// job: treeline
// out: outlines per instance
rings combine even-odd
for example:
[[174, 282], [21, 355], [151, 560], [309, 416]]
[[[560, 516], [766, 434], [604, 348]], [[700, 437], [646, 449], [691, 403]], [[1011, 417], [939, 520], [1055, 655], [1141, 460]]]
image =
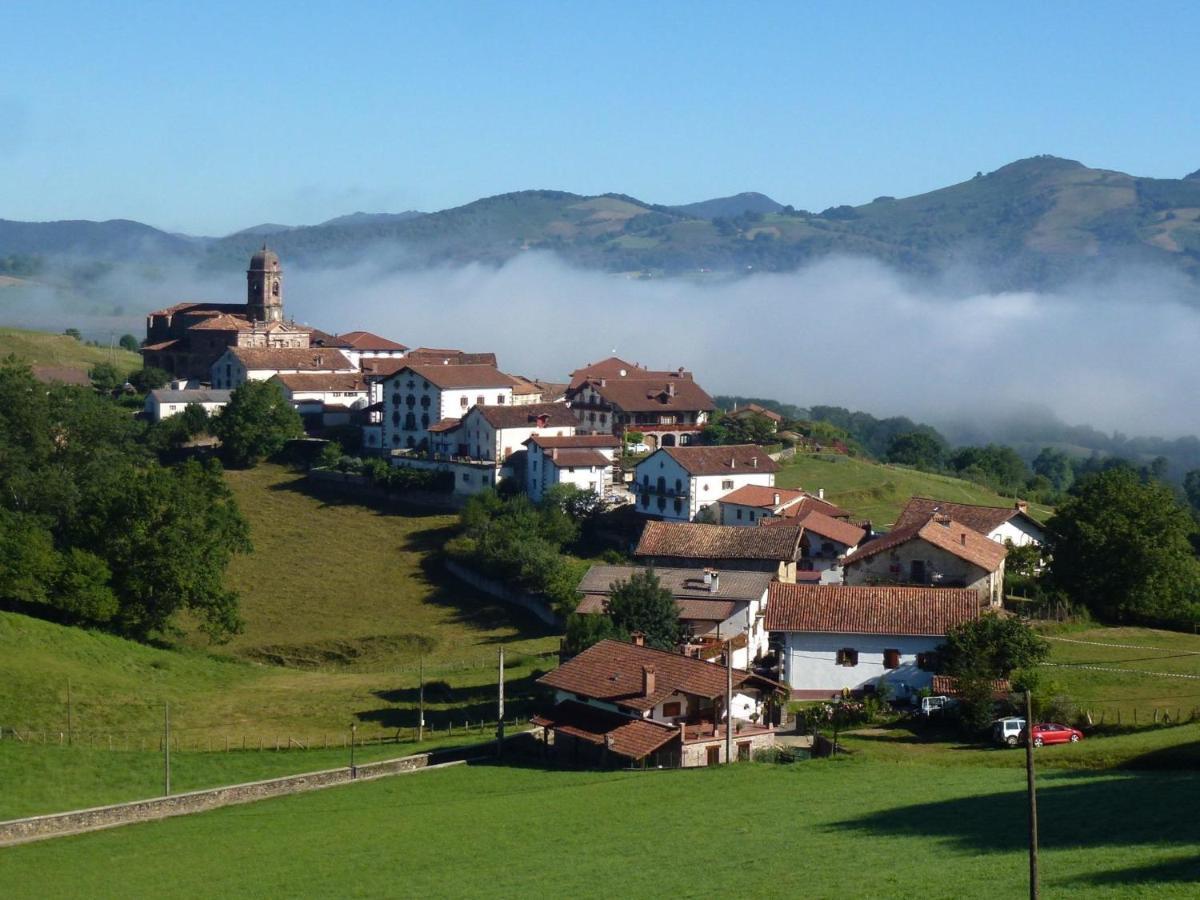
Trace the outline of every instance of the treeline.
[[108, 397], [89, 388], [44, 385], [34, 378], [29, 368], [10, 360], [0, 363], [0, 605], [64, 621], [98, 625], [140, 640], [172, 632], [177, 614], [188, 610], [211, 636], [219, 638], [240, 630], [237, 595], [223, 586], [224, 571], [233, 554], [250, 550], [249, 529], [223, 479], [219, 462], [188, 461], [175, 466], [161, 463], [153, 440], [158, 433]]

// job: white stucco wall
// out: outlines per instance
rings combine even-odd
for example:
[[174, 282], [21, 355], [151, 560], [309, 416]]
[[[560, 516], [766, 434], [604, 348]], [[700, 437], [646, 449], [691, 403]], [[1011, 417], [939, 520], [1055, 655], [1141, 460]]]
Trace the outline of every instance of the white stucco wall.
[[[945, 638], [931, 637], [861, 635], [786, 632], [783, 636], [783, 680], [794, 690], [839, 692], [845, 688], [855, 690], [877, 682], [881, 677], [895, 685], [902, 683], [914, 690], [930, 685], [933, 673], [921, 671], [917, 666], [917, 653], [934, 651]], [[841, 666], [836, 663], [837, 650], [849, 647], [858, 651], [858, 664], [854, 666]], [[896, 669], [884, 669], [884, 652], [887, 648], [900, 650], [900, 666]]]
[[[637, 507], [639, 512], [672, 521], [693, 521], [702, 509], [713, 504], [732, 491], [747, 485], [774, 486], [774, 472], [733, 472], [710, 475], [693, 476], [666, 452], [660, 450], [640, 462], [635, 469], [635, 484], [632, 488], [638, 496]], [[648, 483], [650, 487], [648, 507], [644, 501], [646, 495], [642, 488]], [[659, 491], [660, 482], [669, 493], [664, 494]]]
[[1041, 545], [1044, 541], [1044, 531], [1034, 523], [1026, 520], [1019, 516], [1015, 516], [988, 534], [989, 538], [1002, 544], [1009, 540], [1016, 546], [1023, 546], [1031, 544]]

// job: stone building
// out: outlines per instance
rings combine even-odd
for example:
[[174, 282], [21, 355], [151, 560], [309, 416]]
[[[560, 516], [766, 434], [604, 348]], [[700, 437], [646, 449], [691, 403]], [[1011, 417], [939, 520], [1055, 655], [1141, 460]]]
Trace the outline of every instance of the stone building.
[[236, 347], [266, 349], [303, 349], [309, 347], [313, 329], [285, 320], [283, 304], [283, 273], [278, 256], [265, 246], [252, 256], [246, 273], [247, 283], [246, 303], [242, 304], [186, 302], [150, 313], [147, 318], [147, 334], [141, 350], [144, 366], [161, 368], [177, 378], [206, 382], [213, 364], [227, 349]]

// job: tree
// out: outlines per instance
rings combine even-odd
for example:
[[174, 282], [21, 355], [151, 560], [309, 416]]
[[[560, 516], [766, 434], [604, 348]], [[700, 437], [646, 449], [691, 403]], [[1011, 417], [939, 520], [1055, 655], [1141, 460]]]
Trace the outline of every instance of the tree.
[[924, 431], [912, 431], [898, 434], [893, 437], [888, 445], [886, 459], [890, 463], [913, 466], [918, 468], [936, 471], [941, 469], [945, 463], [946, 447], [936, 436]]
[[123, 334], [119, 340], [119, 346], [123, 349], [130, 352], [137, 352], [140, 348], [140, 342], [133, 334]]
[[63, 334], [76, 340], [77, 341], [82, 341], [81, 333], [78, 328], [70, 327], [64, 330]]
[[1183, 485], [1184, 491], [1188, 501], [1194, 510], [1200, 513], [1200, 468], [1187, 472], [1184, 478]]
[[1074, 470], [1069, 456], [1063, 451], [1045, 447], [1039, 453], [1032, 463], [1032, 471], [1037, 475], [1045, 477], [1051, 484], [1055, 490], [1062, 491], [1069, 488], [1074, 478]]
[[643, 572], [634, 572], [627, 581], [612, 583], [605, 605], [605, 612], [615, 628], [628, 634], [643, 632], [647, 646], [672, 651], [678, 643], [680, 634], [678, 609], [670, 591], [662, 587], [660, 580], [651, 568]]
[[121, 387], [124, 381], [116, 367], [108, 363], [98, 363], [89, 372], [89, 378], [96, 389], [103, 392], [111, 392]]
[[603, 639], [628, 640], [628, 635], [617, 628], [609, 616], [602, 614], [572, 613], [567, 620], [563, 651], [570, 655], [577, 655]]
[[1200, 565], [1192, 541], [1197, 525], [1165, 484], [1143, 481], [1136, 471], [1122, 466], [1091, 475], [1080, 482], [1046, 525], [1050, 583], [1090, 609], [1098, 618], [1110, 622], [1136, 621], [1185, 627], [1200, 620]]
[[1049, 651], [1048, 643], [1017, 618], [989, 613], [951, 628], [947, 633], [945, 643], [938, 648], [943, 670], [957, 677], [978, 676], [989, 681], [1009, 677], [1015, 670], [1031, 668], [1044, 660]]
[[171, 380], [171, 374], [157, 367], [150, 366], [137, 370], [130, 374], [128, 381], [139, 393], [144, 393], [161, 388]]
[[224, 454], [231, 465], [238, 467], [250, 467], [282, 450], [287, 441], [303, 434], [302, 420], [293, 406], [287, 401], [278, 385], [272, 382], [251, 380], [238, 387], [232, 394], [229, 402], [213, 420], [212, 431], [221, 440]]

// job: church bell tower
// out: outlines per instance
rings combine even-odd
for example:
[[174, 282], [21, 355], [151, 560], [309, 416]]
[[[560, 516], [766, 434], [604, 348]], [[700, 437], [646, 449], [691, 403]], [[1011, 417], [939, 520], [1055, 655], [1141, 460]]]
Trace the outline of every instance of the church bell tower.
[[264, 246], [252, 256], [247, 273], [247, 315], [252, 321], [265, 322], [281, 322], [283, 318], [282, 274], [278, 255]]

